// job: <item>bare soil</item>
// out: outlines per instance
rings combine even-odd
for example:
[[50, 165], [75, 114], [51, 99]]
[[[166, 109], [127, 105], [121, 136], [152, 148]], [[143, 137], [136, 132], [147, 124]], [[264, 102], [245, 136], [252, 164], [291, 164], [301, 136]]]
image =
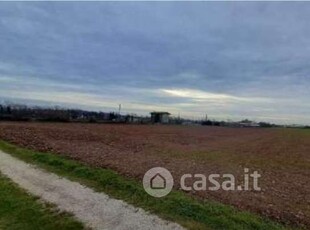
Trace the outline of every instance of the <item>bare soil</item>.
[[[234, 128], [191, 126], [137, 125], [51, 123], [11, 123], [5, 122], [0, 124], [0, 138], [23, 147], [45, 152], [54, 152], [83, 162], [89, 165], [113, 169], [123, 175], [135, 178], [142, 181], [144, 173], [151, 168], [160, 166], [169, 169], [176, 181], [185, 173], [200, 173], [207, 175], [214, 173], [232, 173], [242, 182], [244, 167], [249, 168], [251, 173], [256, 170], [263, 175], [259, 182], [262, 191], [219, 191], [191, 192], [191, 194], [201, 199], [210, 199], [233, 205], [242, 210], [247, 210], [290, 224], [310, 228], [310, 130], [284, 129]], [[174, 187], [180, 188], [177, 182]]]

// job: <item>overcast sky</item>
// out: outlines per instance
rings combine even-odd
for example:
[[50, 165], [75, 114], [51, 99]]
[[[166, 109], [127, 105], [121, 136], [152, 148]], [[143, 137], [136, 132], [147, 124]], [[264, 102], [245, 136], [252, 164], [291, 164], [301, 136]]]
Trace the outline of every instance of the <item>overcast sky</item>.
[[108, 111], [116, 111], [121, 102], [124, 112], [146, 114], [154, 110], [170, 111], [174, 116], [179, 114], [183, 117], [200, 118], [208, 114], [210, 118], [236, 120], [246, 118], [281, 123], [297, 123], [310, 124], [310, 3], [268, 2], [191, 2], [50, 2], [30, 2], [26, 3], [10, 2], [0, 2], [0, 101], [24, 102], [29, 104], [54, 105]]

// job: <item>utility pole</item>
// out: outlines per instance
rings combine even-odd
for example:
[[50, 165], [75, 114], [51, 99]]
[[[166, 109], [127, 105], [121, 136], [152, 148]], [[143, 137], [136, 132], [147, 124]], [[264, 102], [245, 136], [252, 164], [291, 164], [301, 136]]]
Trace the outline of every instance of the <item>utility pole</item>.
[[119, 117], [121, 114], [121, 104], [119, 104]]

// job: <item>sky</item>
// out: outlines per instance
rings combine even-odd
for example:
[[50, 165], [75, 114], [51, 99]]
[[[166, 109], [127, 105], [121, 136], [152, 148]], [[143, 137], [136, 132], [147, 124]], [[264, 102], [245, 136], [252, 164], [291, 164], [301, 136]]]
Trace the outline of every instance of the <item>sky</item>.
[[248, 119], [286, 124], [310, 124], [310, 2], [22, 2], [0, 2], [0, 103], [9, 102], [49, 106], [55, 105], [101, 111], [118, 111], [118, 105], [122, 103], [122, 113], [133, 113], [145, 115], [152, 111], [168, 111], [174, 116], [196, 119], [204, 118], [207, 114], [210, 119], [227, 120], [235, 120]]

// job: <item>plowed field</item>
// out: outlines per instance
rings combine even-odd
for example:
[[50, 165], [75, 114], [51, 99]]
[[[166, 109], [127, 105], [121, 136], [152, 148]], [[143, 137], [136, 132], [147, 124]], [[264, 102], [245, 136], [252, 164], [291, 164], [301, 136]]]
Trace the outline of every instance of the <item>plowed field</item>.
[[[310, 130], [284, 129], [234, 128], [190, 126], [133, 125], [50, 123], [12, 123], [2, 122], [0, 126], [0, 138], [15, 144], [35, 150], [52, 152], [63, 155], [96, 167], [104, 167], [116, 170], [120, 174], [142, 180], [144, 173], [150, 168], [160, 166], [167, 168], [172, 174], [177, 182], [183, 173], [201, 173], [207, 175], [214, 173], [232, 173], [238, 178], [243, 178], [243, 168], [248, 168], [252, 171], [257, 170], [262, 176], [258, 182], [263, 191], [215, 191], [191, 192], [191, 194], [201, 199], [207, 198], [229, 204], [243, 210], [248, 210], [280, 221], [302, 226], [310, 227]], [[180, 187], [176, 182], [175, 187]]]

